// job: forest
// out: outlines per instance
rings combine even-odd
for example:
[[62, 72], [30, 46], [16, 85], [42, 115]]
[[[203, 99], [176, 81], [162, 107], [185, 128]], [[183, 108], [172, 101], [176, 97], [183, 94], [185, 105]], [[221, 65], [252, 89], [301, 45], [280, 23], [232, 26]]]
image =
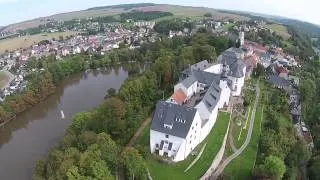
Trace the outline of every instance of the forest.
[[264, 105], [264, 113], [261, 137], [260, 137], [258, 154], [254, 171], [253, 176], [254, 179], [296, 179], [301, 175], [300, 171], [306, 166], [311, 154], [304, 139], [299, 138], [296, 134], [296, 131], [291, 120], [289, 110], [288, 98], [285, 92], [274, 88], [267, 84], [266, 84], [263, 91], [263, 98], [261, 103]]
[[311, 159], [308, 164], [308, 169], [309, 177], [311, 180], [320, 179], [320, 174], [319, 170], [320, 168], [320, 118], [319, 120], [320, 114], [320, 98], [319, 94], [320, 82], [320, 75], [319, 70], [320, 66], [319, 61], [307, 61], [304, 65], [300, 76], [301, 80], [300, 84], [300, 88], [302, 99], [302, 106], [303, 118], [311, 131], [313, 139], [314, 147]]
[[126, 13], [121, 13], [120, 16], [121, 22], [126, 22], [126, 20], [130, 19], [136, 21], [148, 21], [156, 19], [163, 17], [169, 16], [173, 16], [173, 14], [169, 12], [155, 11], [145, 11], [147, 12], [141, 11], [134, 11]]

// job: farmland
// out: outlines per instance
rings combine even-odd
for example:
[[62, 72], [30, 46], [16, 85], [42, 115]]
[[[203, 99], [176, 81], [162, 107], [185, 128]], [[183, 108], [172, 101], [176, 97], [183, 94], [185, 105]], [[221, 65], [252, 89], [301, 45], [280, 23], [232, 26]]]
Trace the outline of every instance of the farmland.
[[27, 48], [34, 44], [39, 42], [43, 40], [49, 40], [53, 38], [58, 38], [61, 36], [65, 37], [71, 35], [78, 33], [76, 32], [60, 32], [58, 33], [44, 33], [35, 35], [25, 36], [13, 38], [8, 39], [0, 40], [0, 53], [3, 52], [7, 51], [6, 50], [10, 51], [22, 48]]
[[284, 40], [288, 40], [291, 36], [288, 31], [287, 27], [279, 24], [271, 24], [267, 25], [267, 28], [271, 29], [273, 31], [278, 35], [282, 37], [283, 37]]

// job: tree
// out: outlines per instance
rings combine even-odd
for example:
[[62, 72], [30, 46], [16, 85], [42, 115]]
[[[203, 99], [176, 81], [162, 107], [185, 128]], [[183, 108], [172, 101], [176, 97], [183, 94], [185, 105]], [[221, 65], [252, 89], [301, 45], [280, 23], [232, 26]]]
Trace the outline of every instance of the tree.
[[38, 180], [45, 180], [45, 168], [46, 162], [42, 160], [39, 160], [36, 164], [35, 169], [34, 167], [33, 178], [31, 179]]
[[118, 163], [119, 149], [117, 145], [111, 138], [108, 134], [104, 133], [100, 133], [97, 137], [97, 144], [101, 150], [101, 159], [105, 161], [110, 169], [114, 171], [115, 171], [118, 165]]
[[84, 150], [85, 150], [90, 146], [96, 143], [97, 139], [97, 134], [91, 131], [82, 131], [82, 132], [78, 137], [78, 148], [83, 151]]
[[5, 111], [1, 105], [0, 108], [0, 123], [5, 122], [7, 119], [8, 121], [9, 116], [8, 112]]
[[206, 28], [204, 27], [200, 27], [197, 32], [200, 33], [207, 33], [208, 32]]
[[204, 17], [213, 17], [212, 13], [206, 13], [205, 12]]
[[129, 147], [124, 150], [121, 155], [123, 166], [125, 167], [127, 174], [128, 179], [147, 179], [147, 176], [146, 165], [143, 158], [136, 149]]
[[68, 180], [83, 180], [86, 178], [80, 174], [79, 171], [78, 167], [76, 166], [72, 166], [72, 167], [68, 169], [67, 176]]
[[254, 69], [253, 74], [258, 77], [263, 76], [264, 76], [265, 72], [264, 66], [259, 63], [258, 63], [256, 68]]
[[279, 158], [275, 156], [269, 156], [264, 160], [264, 164], [260, 166], [260, 170], [265, 173], [270, 177], [277, 179], [281, 179], [283, 176], [286, 170], [286, 168], [284, 162]]
[[107, 98], [110, 97], [114, 96], [116, 93], [116, 89], [112, 88], [109, 88], [107, 91], [107, 93], [105, 97]]
[[72, 120], [73, 120], [71, 127], [71, 128], [74, 132], [78, 134], [79, 133], [85, 129], [89, 120], [91, 120], [92, 116], [92, 113], [88, 112], [82, 112], [78, 113], [74, 116]]
[[320, 179], [320, 170], [319, 172], [320, 166], [320, 156], [318, 155], [312, 158], [308, 167], [309, 176], [310, 180], [316, 180]]

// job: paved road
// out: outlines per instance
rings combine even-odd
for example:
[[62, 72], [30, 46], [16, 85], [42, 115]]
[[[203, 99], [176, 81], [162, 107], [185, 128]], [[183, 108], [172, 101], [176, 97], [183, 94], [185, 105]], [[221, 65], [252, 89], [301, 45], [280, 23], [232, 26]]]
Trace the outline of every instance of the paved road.
[[257, 93], [254, 104], [254, 108], [252, 112], [252, 116], [251, 117], [249, 130], [247, 136], [247, 137], [244, 143], [239, 149], [226, 159], [220, 164], [216, 170], [212, 175], [210, 179], [217, 179], [221, 173], [222, 173], [225, 168], [231, 161], [239, 156], [248, 145], [251, 139], [254, 123], [256, 111], [258, 104], [258, 102], [260, 95], [259, 80], [256, 85], [256, 93]]

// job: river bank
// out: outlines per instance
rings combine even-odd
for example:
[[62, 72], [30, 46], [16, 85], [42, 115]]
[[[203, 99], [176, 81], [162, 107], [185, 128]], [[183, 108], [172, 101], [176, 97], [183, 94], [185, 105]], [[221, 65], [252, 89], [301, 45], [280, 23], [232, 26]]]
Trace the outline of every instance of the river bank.
[[[117, 68], [110, 68], [109, 70], [93, 71], [86, 73], [82, 73], [70, 76], [59, 85], [54, 93], [46, 98], [46, 100], [38, 104], [19, 114], [15, 120], [8, 123], [0, 132], [0, 179], [31, 179], [34, 166], [36, 161], [46, 156], [49, 152], [61, 139], [65, 133], [65, 131], [70, 125], [72, 116], [77, 113], [82, 111], [91, 109], [96, 107], [103, 102], [106, 89], [110, 88], [119, 89], [122, 84], [128, 77], [128, 72], [121, 67]], [[63, 110], [66, 118], [62, 120], [60, 111]]]

